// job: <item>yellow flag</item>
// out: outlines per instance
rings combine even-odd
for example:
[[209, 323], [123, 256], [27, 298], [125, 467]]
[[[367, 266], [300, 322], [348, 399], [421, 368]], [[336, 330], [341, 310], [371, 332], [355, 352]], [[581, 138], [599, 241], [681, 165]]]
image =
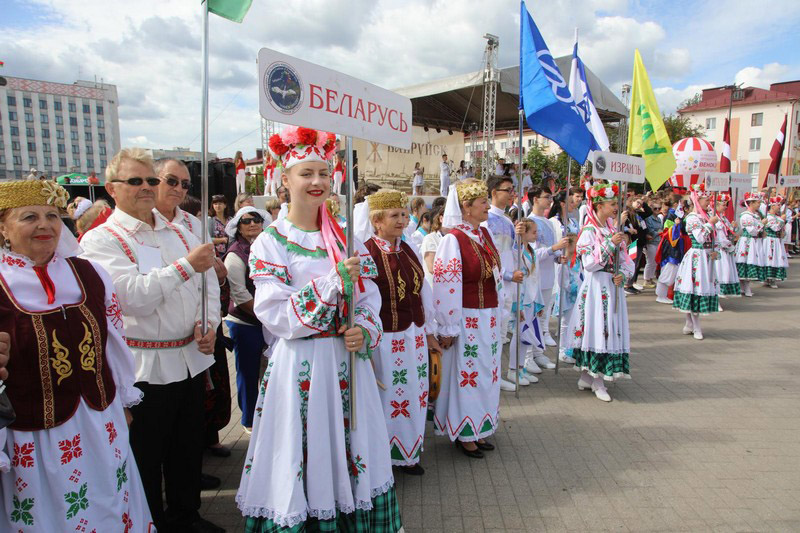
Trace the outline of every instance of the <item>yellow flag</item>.
[[649, 79], [638, 50], [636, 48], [634, 63], [632, 95], [630, 111], [627, 152], [630, 155], [640, 155], [644, 158], [646, 167], [646, 178], [655, 191], [673, 175], [676, 165], [672, 149], [672, 145], [664, 125]]

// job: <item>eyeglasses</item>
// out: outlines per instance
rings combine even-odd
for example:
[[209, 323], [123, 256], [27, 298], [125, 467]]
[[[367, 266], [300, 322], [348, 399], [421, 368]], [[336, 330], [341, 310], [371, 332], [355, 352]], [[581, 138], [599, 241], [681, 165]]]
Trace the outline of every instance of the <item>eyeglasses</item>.
[[119, 183], [125, 183], [131, 186], [137, 187], [141, 186], [145, 181], [148, 186], [154, 187], [159, 185], [161, 181], [159, 178], [153, 177], [141, 178], [143, 177], [134, 177], [124, 180], [111, 180], [112, 182]]
[[254, 223], [257, 224], [262, 224], [263, 222], [263, 218], [259, 216], [255, 216], [251, 217], [245, 218], [240, 218], [239, 223], [243, 225], [249, 225]]
[[170, 176], [161, 181], [169, 186], [174, 188], [180, 184], [184, 190], [189, 190], [192, 186], [190, 180], [180, 180], [174, 177]]
[[494, 190], [498, 192], [503, 192], [510, 193], [514, 191], [515, 190], [512, 186], [511, 188], [499, 188]]
[[547, 195], [543, 196], [539, 196], [538, 198], [543, 199], [552, 200], [552, 195]]

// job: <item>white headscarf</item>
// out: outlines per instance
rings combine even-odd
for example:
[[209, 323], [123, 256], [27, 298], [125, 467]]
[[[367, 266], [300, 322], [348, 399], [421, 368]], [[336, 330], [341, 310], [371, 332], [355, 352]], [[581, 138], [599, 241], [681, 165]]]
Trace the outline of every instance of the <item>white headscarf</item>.
[[88, 209], [92, 207], [93, 203], [89, 200], [84, 198], [78, 204], [72, 216], [73, 220], [78, 220]]
[[362, 242], [365, 242], [371, 238], [374, 233], [374, 229], [370, 220], [368, 200], [365, 199], [365, 201], [355, 205], [353, 209], [353, 233], [356, 238]]
[[462, 212], [460, 206], [456, 185], [450, 185], [449, 189], [444, 213], [443, 215], [442, 226], [448, 228], [453, 228], [463, 223]]

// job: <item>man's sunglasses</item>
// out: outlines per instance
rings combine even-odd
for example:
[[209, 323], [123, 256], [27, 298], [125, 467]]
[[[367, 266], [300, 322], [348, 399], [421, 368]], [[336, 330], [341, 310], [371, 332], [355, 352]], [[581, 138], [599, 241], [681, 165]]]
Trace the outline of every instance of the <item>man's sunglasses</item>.
[[245, 218], [240, 218], [239, 223], [243, 225], [249, 225], [253, 223], [258, 224], [264, 223], [263, 222], [263, 218], [259, 216], [255, 216], [251, 217]]
[[191, 187], [191, 182], [188, 180], [180, 180], [174, 177], [170, 176], [162, 180], [162, 182], [167, 184], [170, 187], [175, 187], [179, 185], [185, 190], [189, 190]]
[[161, 181], [159, 178], [153, 177], [141, 178], [143, 177], [134, 177], [124, 180], [111, 180], [112, 182], [119, 183], [125, 183], [131, 186], [137, 187], [142, 185], [145, 181], [148, 186], [154, 187], [159, 185]]

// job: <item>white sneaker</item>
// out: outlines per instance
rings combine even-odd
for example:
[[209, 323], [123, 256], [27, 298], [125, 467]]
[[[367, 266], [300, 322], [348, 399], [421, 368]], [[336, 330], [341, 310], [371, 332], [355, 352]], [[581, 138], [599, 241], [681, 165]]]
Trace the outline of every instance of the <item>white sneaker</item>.
[[643, 291], [644, 289], [644, 285], [640, 283], [637, 282], [632, 285], [633, 287], [634, 288], [640, 291]]
[[672, 304], [673, 302], [673, 300], [668, 298], [663, 298], [659, 297], [655, 299], [657, 303], [668, 304]]
[[565, 354], [560, 354], [559, 356], [559, 360], [564, 363], [571, 364], [575, 364], [576, 360], [572, 357], [568, 356]]
[[694, 339], [699, 340], [703, 340], [704, 338], [703, 334], [701, 330], [695, 330], [693, 333], [693, 335]]
[[545, 335], [544, 340], [545, 345], [548, 346], [557, 346], [557, 342], [549, 335]]
[[591, 389], [592, 387], [592, 382], [590, 377], [590, 381], [584, 381], [583, 375], [580, 376], [577, 385], [579, 390], [583, 391], [584, 390]]
[[523, 367], [522, 372], [522, 376], [531, 384], [538, 383], [540, 379], [536, 376], [530, 373]]
[[515, 384], [513, 382], [505, 381], [507, 380], [501, 378], [500, 381], [500, 387], [502, 391], [508, 391], [512, 392], [516, 390]]
[[722, 307], [718, 305], [718, 312], [722, 312], [724, 311]]
[[606, 388], [595, 388], [594, 391], [596, 397], [602, 401], [607, 402], [611, 402], [612, 400]]
[[744, 293], [745, 298], [746, 297], [752, 297], [753, 295], [752, 291], [749, 290]]
[[524, 368], [528, 373], [533, 374], [541, 374], [542, 370], [537, 364], [534, 359], [528, 359], [525, 364]]
[[543, 369], [554, 369], [555, 365], [546, 355], [541, 354], [533, 357], [536, 365]]
[[693, 333], [693, 328], [692, 326], [684, 325], [682, 331], [684, 335], [692, 335]]
[[[526, 379], [520, 370], [518, 377], [518, 382], [520, 386], [526, 386], [530, 385], [530, 381]], [[510, 383], [514, 384], [517, 378], [515, 375], [515, 371], [510, 369], [507, 374], [507, 379]]]

